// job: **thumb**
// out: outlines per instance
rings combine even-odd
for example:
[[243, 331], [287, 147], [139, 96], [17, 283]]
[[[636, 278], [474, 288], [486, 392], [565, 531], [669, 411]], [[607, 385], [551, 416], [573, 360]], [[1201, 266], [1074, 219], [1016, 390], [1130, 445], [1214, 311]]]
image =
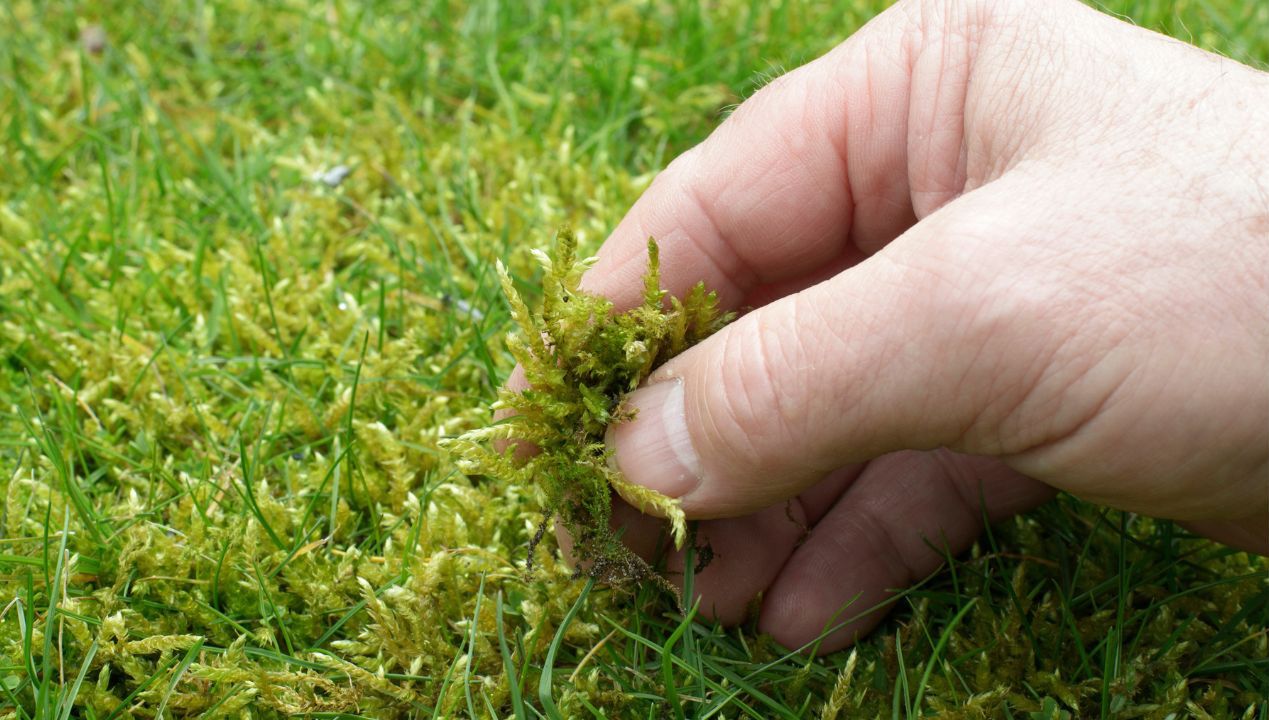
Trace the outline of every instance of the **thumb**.
[[1000, 330], [1002, 325], [1017, 327], [998, 301], [985, 302], [973, 265], [962, 256], [990, 245], [1007, 224], [998, 199], [983, 201], [996, 187], [988, 186], [961, 197], [918, 224], [876, 255], [824, 282], [761, 307], [664, 365], [624, 401], [636, 414], [632, 421], [612, 426], [607, 439], [617, 465], [628, 480], [680, 499], [688, 516], [703, 518], [741, 515], [792, 497], [836, 468], [898, 450], [950, 446], [975, 452], [1008, 452], [1009, 448], [992, 447], [994, 406], [1009, 407], [1024, 384], [1009, 369], [1009, 347], [1018, 347], [1019, 337]]

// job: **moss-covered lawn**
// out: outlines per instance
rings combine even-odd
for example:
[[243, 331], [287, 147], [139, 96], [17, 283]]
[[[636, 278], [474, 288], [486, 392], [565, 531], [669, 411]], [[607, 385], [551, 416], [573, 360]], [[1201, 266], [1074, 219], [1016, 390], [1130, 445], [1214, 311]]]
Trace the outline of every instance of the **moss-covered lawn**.
[[[686, 622], [669, 596], [650, 584], [634, 593], [572, 580], [549, 538], [526, 575], [526, 548], [542, 518], [536, 490], [460, 475], [439, 442], [488, 422], [488, 406], [513, 363], [502, 340], [511, 323], [493, 265], [501, 258], [530, 298], [541, 276], [529, 250], [550, 247], [556, 226], [569, 222], [591, 251], [660, 167], [709, 132], [727, 110], [771, 77], [828, 49], [883, 5], [873, 0], [730, 0], [397, 2], [391, 0], [6, 1], [0, 11], [0, 718], [309, 717], [313, 718], [586, 717], [774, 718], [939, 715], [970, 717], [1269, 717], [1269, 592], [1265, 562], [1191, 537], [1173, 525], [1094, 508], [1067, 497], [991, 531], [974, 549], [898, 600], [891, 620], [855, 650], [811, 662], [752, 633]], [[1269, 5], [1241, 0], [1113, 0], [1112, 11], [1244, 61], [1269, 61]]]

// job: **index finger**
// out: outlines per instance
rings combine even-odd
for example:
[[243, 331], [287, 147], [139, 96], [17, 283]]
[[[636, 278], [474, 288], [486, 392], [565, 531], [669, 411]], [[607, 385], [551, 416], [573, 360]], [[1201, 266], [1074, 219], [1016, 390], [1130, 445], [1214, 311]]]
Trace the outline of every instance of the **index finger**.
[[737, 308], [760, 287], [793, 282], [826, 267], [838, 269], [863, 257], [858, 247], [879, 247], [915, 222], [907, 171], [908, 112], [911, 69], [903, 7], [892, 7], [832, 52], [777, 79], [742, 104], [713, 134], [670, 164], [636, 202], [601, 248], [597, 265], [585, 276], [583, 287], [611, 298], [620, 310], [639, 302], [649, 236], [660, 244], [663, 287], [678, 296], [700, 281], [718, 293], [722, 307]]

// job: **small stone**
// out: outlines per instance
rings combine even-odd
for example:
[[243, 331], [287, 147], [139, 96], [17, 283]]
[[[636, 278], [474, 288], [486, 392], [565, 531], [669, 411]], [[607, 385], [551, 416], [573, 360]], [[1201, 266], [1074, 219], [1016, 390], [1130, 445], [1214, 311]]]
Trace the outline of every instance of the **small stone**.
[[467, 315], [478, 322], [484, 319], [484, 315], [482, 311], [474, 307], [464, 299], [459, 298], [454, 301], [454, 306], [461, 312]]
[[94, 56], [101, 55], [108, 44], [108, 37], [105, 30], [101, 25], [95, 24], [84, 26], [80, 34], [80, 44], [84, 51]]
[[314, 172], [311, 178], [314, 182], [319, 182], [333, 188], [339, 186], [352, 172], [352, 168], [345, 165], [337, 165], [327, 170]]

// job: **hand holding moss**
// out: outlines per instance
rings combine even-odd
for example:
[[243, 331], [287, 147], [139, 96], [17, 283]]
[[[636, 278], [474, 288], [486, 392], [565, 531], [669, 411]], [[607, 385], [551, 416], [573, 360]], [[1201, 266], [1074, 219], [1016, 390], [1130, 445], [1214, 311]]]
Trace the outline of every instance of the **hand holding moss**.
[[[716, 559], [695, 581], [706, 614], [737, 622], [761, 593], [760, 626], [789, 647], [814, 638], [837, 612], [849, 619], [938, 567], [943, 547], [955, 553], [974, 541], [983, 523], [1030, 508], [1060, 489], [1108, 506], [1180, 521], [1200, 533], [1240, 548], [1269, 551], [1269, 75], [1114, 20], [1074, 2], [909, 1], [894, 6], [829, 54], [779, 79], [744, 103], [712, 136], [664, 170], [616, 229], [581, 284], [626, 308], [641, 302], [647, 237], [660, 241], [663, 286], [680, 296], [699, 280], [718, 291], [723, 308], [757, 308], [664, 366], [627, 400], [638, 417], [613, 427], [607, 440], [626, 479], [680, 499], [688, 518], [700, 518]], [[628, 510], [617, 512], [632, 546], [647, 552], [656, 528]], [[839, 628], [820, 649], [840, 648], [877, 621], [875, 612]]]

